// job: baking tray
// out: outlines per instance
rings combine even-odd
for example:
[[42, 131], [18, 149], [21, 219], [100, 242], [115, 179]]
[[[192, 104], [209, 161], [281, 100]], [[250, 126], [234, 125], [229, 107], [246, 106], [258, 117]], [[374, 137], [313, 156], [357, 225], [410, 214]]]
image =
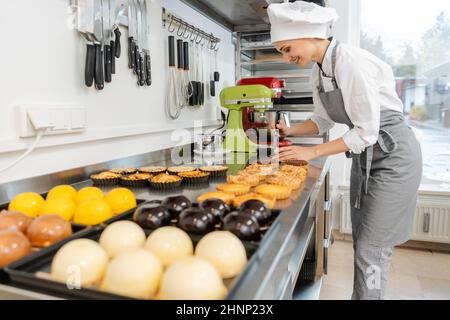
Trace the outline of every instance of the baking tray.
[[[101, 291], [94, 288], [68, 289], [65, 284], [53, 281], [36, 275], [37, 272], [49, 272], [52, 260], [57, 251], [67, 242], [75, 239], [86, 238], [98, 241], [106, 225], [93, 227], [80, 233], [51, 246], [11, 264], [5, 268], [10, 280], [10, 284], [41, 292], [46, 294], [68, 299], [86, 299], [107, 300], [134, 299], [132, 298]], [[272, 210], [271, 220], [268, 224], [268, 228], [262, 232], [262, 239], [259, 241], [242, 241], [246, 251], [248, 260], [254, 255], [271, 224], [274, 222], [281, 212], [280, 210]], [[234, 278], [225, 280], [224, 282], [230, 293], [234, 284], [238, 282], [239, 276]], [[202, 235], [188, 234], [193, 242], [195, 247], [202, 237]], [[122, 215], [122, 220], [132, 220], [132, 212]], [[155, 230], [144, 229], [146, 237]]]

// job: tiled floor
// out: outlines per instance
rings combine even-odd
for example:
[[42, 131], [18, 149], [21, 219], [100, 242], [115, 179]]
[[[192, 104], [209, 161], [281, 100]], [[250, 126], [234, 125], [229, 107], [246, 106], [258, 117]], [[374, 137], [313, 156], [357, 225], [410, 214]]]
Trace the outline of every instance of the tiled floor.
[[[450, 299], [450, 254], [434, 252], [427, 250], [422, 250], [402, 248], [395, 248], [392, 260], [391, 269], [387, 291], [387, 299]], [[320, 299], [329, 300], [343, 300], [350, 299], [352, 291], [353, 279], [353, 250], [351, 242], [342, 240], [336, 240], [329, 251], [329, 260], [328, 275], [324, 276]]]

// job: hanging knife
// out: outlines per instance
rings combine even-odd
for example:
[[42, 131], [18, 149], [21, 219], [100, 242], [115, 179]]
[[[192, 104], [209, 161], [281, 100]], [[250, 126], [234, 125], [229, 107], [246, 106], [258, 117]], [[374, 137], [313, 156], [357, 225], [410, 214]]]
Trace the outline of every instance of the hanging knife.
[[95, 81], [95, 85], [98, 90], [102, 90], [104, 87], [104, 74], [103, 72], [104, 68], [102, 47], [103, 41], [103, 32], [102, 9], [102, 0], [94, 0], [94, 25], [95, 47], [95, 71], [94, 75]]
[[116, 58], [120, 58], [121, 54], [121, 41], [120, 43], [121, 34], [119, 26], [123, 24], [122, 20], [126, 20], [126, 25], [128, 25], [128, 17], [125, 16], [126, 6], [123, 4], [121, 4], [120, 9], [119, 9], [116, 17], [115, 17], [113, 29], [115, 36], [115, 56]]
[[145, 81], [148, 87], [152, 84], [151, 73], [151, 61], [149, 47], [149, 32], [148, 28], [149, 28], [147, 20], [148, 16], [147, 5], [146, 0], [142, 0], [142, 13], [143, 19], [142, 17], [143, 29], [143, 43], [142, 48], [144, 53], [144, 57]]
[[103, 34], [103, 38], [102, 42], [104, 50], [105, 75], [105, 82], [110, 83], [112, 79], [111, 75], [112, 73], [112, 58], [110, 42], [111, 36], [111, 32], [109, 0], [102, 0], [102, 10]]
[[92, 0], [78, 0], [77, 7], [77, 28], [78, 30], [86, 40], [87, 47], [86, 49], [85, 72], [85, 84], [87, 87], [91, 87], [93, 83], [94, 79], [95, 61], [94, 32], [94, 11], [93, 4]]
[[135, 69], [135, 63], [136, 59], [135, 54], [135, 48], [136, 30], [135, 26], [136, 16], [133, 1], [130, 1], [128, 5], [128, 26], [129, 32], [128, 45], [129, 67], [131, 69]]
[[115, 75], [115, 47], [116, 49], [114, 37], [115, 36], [114, 32], [115, 20], [115, 0], [108, 0], [109, 2], [109, 34], [110, 42], [109, 42], [111, 50], [111, 73]]
[[141, 80], [142, 74], [142, 59], [140, 51], [142, 38], [142, 31], [141, 26], [142, 16], [139, 4], [137, 0], [133, 1], [136, 12], [136, 23], [137, 39], [135, 49], [135, 56], [136, 58], [135, 63], [136, 67], [135, 71], [138, 78], [138, 85], [143, 85]]

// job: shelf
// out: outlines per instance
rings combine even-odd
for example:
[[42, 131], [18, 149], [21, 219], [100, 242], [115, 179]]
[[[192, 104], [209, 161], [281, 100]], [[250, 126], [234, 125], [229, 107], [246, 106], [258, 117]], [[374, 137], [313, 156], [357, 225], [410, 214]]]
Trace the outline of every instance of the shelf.
[[243, 51], [249, 51], [266, 50], [276, 50], [274, 46], [269, 45], [267, 46], [242, 46], [240, 50]]

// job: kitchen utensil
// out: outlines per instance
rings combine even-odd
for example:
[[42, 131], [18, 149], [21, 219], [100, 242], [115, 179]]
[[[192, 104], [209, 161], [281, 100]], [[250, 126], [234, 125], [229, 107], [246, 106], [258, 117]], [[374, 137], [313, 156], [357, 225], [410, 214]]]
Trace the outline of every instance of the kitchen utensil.
[[115, 64], [116, 54], [115, 52], [116, 48], [114, 36], [115, 36], [115, 8], [116, 10], [115, 4], [115, 0], [107, 0], [110, 2], [108, 3], [109, 9], [109, 34], [110, 40], [109, 45], [110, 43], [111, 59], [111, 73], [115, 75]]
[[115, 50], [114, 50], [116, 58], [120, 58], [121, 54], [121, 43], [120, 38], [121, 40], [121, 34], [119, 26], [122, 24], [124, 24], [128, 25], [128, 17], [126, 17], [125, 12], [127, 8], [124, 4], [121, 4], [114, 22], [113, 30], [115, 35], [115, 42], [114, 40], [115, 46]]
[[145, 82], [148, 87], [152, 84], [151, 71], [151, 60], [149, 46], [148, 42], [149, 40], [149, 33], [148, 28], [149, 28], [147, 20], [148, 17], [147, 6], [146, 0], [141, 0], [142, 17], [143, 31], [143, 40], [142, 47], [144, 54], [144, 60], [145, 78]]
[[213, 67], [214, 59], [214, 52], [213, 54], [214, 51], [212, 43], [211, 44], [209, 48], [209, 54], [210, 78], [209, 84], [210, 86], [210, 95], [211, 97], [215, 97], [216, 93], [215, 86], [214, 69], [215, 65]]
[[144, 68], [145, 59], [143, 51], [143, 39], [144, 41], [143, 32], [143, 23], [142, 14], [143, 12], [139, 0], [134, 1], [137, 14], [137, 27], [138, 33], [137, 37], [136, 56], [137, 60], [136, 61], [138, 67], [136, 71], [138, 78], [138, 86], [145, 86], [145, 66]]
[[111, 38], [110, 10], [109, 5], [110, 5], [109, 0], [102, 0], [102, 18], [103, 36], [102, 43], [104, 54], [104, 59], [105, 67], [104, 65], [105, 82], [110, 83], [112, 80], [111, 73], [112, 75], [112, 59], [110, 42]]
[[94, 9], [92, 0], [79, 0], [77, 6], [77, 29], [80, 33], [86, 40], [86, 49], [85, 72], [85, 84], [87, 87], [91, 87], [94, 81], [95, 65], [94, 27]]
[[214, 74], [214, 79], [216, 82], [220, 81], [220, 74], [218, 70], [218, 56], [217, 58], [219, 48], [217, 47], [217, 43], [216, 46], [214, 50], [215, 69]]
[[[168, 36], [168, 44], [169, 66], [169, 73], [166, 97], [166, 111], [169, 117], [174, 120], [180, 116], [181, 110], [179, 103], [180, 99], [179, 97], [179, 93], [176, 81], [177, 74], [176, 76], [175, 53], [175, 41], [174, 36]], [[175, 111], [172, 110], [175, 109]]]
[[129, 32], [128, 43], [128, 52], [129, 64], [129, 68], [135, 70], [135, 63], [136, 59], [135, 52], [135, 42], [137, 37], [136, 24], [136, 13], [133, 1], [129, 1], [128, 6], [128, 28]]
[[103, 40], [104, 42], [103, 33], [102, 5], [102, 0], [94, 0], [94, 25], [95, 47], [95, 71], [94, 75], [95, 81], [95, 85], [96, 89], [100, 90], [104, 90], [104, 74], [103, 51]]

